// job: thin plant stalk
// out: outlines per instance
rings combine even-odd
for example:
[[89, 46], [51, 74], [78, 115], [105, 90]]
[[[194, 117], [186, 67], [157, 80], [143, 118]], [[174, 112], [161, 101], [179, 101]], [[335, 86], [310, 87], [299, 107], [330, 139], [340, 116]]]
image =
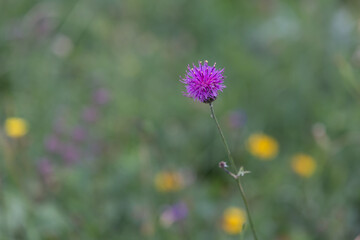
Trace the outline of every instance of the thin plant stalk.
[[17, 172], [15, 168], [14, 167], [14, 162], [15, 158], [14, 157], [14, 152], [11, 145], [10, 144], [5, 138], [5, 137], [0, 131], [0, 148], [3, 152], [4, 159], [5, 165], [13, 181], [17, 184], [19, 184], [18, 179]]
[[[227, 152], [228, 158], [236, 174], [238, 171], [238, 169], [232, 156], [228, 145], [219, 123], [216, 117], [213, 106], [213, 102], [209, 103], [211, 112], [211, 116], [214, 120], [218, 129], [220, 135]], [[254, 225], [251, 216], [249, 208], [248, 203], [244, 190], [242, 186], [240, 177], [234, 180], [236, 181], [242, 198], [244, 203], [247, 214], [249, 221], [252, 233], [255, 240], [258, 240]]]

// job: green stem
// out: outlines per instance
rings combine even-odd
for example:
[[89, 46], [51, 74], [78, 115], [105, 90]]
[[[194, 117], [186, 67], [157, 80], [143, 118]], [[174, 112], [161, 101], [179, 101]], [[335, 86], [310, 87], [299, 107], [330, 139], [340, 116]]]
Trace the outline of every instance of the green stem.
[[[211, 116], [214, 120], [218, 129], [219, 132], [222, 140], [227, 152], [228, 158], [230, 162], [236, 173], [238, 172], [238, 170], [234, 160], [233, 159], [232, 155], [224, 135], [222, 131], [219, 123], [217, 119], [214, 111], [212, 101], [210, 104]], [[258, 240], [254, 225], [252, 220], [249, 208], [247, 199], [243, 188], [241, 182], [240, 177], [236, 179], [235, 179], [237, 183], [242, 198], [244, 203], [247, 214], [252, 232], [253, 235], [255, 240]]]

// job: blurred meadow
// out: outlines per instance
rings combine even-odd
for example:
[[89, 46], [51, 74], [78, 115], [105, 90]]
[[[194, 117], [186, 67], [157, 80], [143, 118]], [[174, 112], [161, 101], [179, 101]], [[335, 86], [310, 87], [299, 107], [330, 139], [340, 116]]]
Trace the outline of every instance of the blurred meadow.
[[225, 88], [213, 105], [238, 165], [252, 172], [242, 178], [259, 239], [292, 240], [360, 240], [360, 0], [265, 0], [247, 1], [221, 0], [166, 0], [152, 1], [130, 0], [51, 0], [0, 0], [0, 240], [121, 239], [253, 239], [240, 195], [232, 178], [217, 166], [220, 161], [227, 161], [227, 156], [207, 105], [183, 96], [184, 86], [179, 80], [185, 73], [187, 66], [204, 59], [225, 69]]

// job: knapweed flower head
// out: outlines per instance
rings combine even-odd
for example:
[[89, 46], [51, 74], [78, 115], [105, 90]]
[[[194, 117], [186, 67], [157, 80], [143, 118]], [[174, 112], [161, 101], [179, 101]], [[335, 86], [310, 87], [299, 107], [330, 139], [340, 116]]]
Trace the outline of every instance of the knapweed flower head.
[[5, 127], [5, 132], [9, 137], [14, 138], [19, 138], [25, 136], [28, 131], [28, 127], [27, 123], [24, 119], [16, 117], [11, 117], [6, 119], [4, 129]]
[[222, 228], [226, 233], [231, 234], [236, 234], [240, 233], [243, 229], [243, 226], [246, 221], [246, 216], [245, 212], [241, 208], [233, 207], [229, 207], [224, 211], [222, 219]]
[[155, 188], [160, 192], [175, 192], [181, 190], [184, 186], [184, 180], [183, 176], [179, 172], [171, 171], [163, 171], [156, 174], [154, 181]]
[[185, 84], [186, 90], [184, 93], [185, 96], [193, 98], [195, 100], [205, 103], [210, 103], [216, 99], [219, 91], [221, 91], [226, 87], [223, 83], [225, 77], [223, 75], [224, 69], [215, 69], [216, 62], [213, 66], [209, 66], [206, 59], [203, 64], [200, 60], [197, 67], [194, 63], [192, 68], [188, 65], [185, 77], [180, 80], [181, 82]]
[[262, 160], [270, 160], [274, 158], [278, 153], [278, 142], [273, 138], [272, 137], [265, 134], [259, 133], [255, 133], [257, 134], [252, 134], [249, 138], [247, 142], [247, 146], [250, 153], [254, 156]]
[[301, 154], [297, 154], [292, 157], [292, 168], [295, 173], [302, 177], [308, 178], [312, 176], [314, 173], [316, 169], [316, 163], [314, 159], [310, 156], [305, 154], [299, 153]]

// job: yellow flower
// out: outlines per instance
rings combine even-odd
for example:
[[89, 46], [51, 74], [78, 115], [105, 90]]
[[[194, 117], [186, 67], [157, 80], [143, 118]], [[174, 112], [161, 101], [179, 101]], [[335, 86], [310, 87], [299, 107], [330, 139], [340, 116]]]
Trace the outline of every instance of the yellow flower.
[[296, 154], [296, 155], [292, 157], [292, 167], [294, 172], [303, 177], [307, 177], [305, 178], [311, 177], [314, 173], [316, 169], [316, 163], [314, 159], [310, 156], [305, 154]]
[[5, 131], [8, 136], [14, 138], [18, 138], [24, 136], [28, 131], [27, 123], [24, 119], [15, 117], [10, 117], [12, 118], [7, 118], [5, 122]]
[[183, 188], [184, 184], [184, 180], [182, 175], [181, 174], [177, 172], [168, 171], [164, 171], [156, 174], [154, 181], [155, 186], [158, 191], [161, 192], [166, 192], [177, 191]]
[[240, 233], [243, 229], [243, 226], [246, 221], [246, 217], [245, 213], [242, 209], [235, 207], [229, 207], [224, 211], [222, 221], [222, 228], [226, 233], [231, 234], [236, 234]]
[[255, 134], [252, 134], [249, 138], [247, 142], [248, 149], [252, 155], [259, 158], [260, 159], [265, 160], [269, 160], [275, 157], [278, 153], [278, 145], [277, 141], [273, 138], [267, 135], [259, 133]]

